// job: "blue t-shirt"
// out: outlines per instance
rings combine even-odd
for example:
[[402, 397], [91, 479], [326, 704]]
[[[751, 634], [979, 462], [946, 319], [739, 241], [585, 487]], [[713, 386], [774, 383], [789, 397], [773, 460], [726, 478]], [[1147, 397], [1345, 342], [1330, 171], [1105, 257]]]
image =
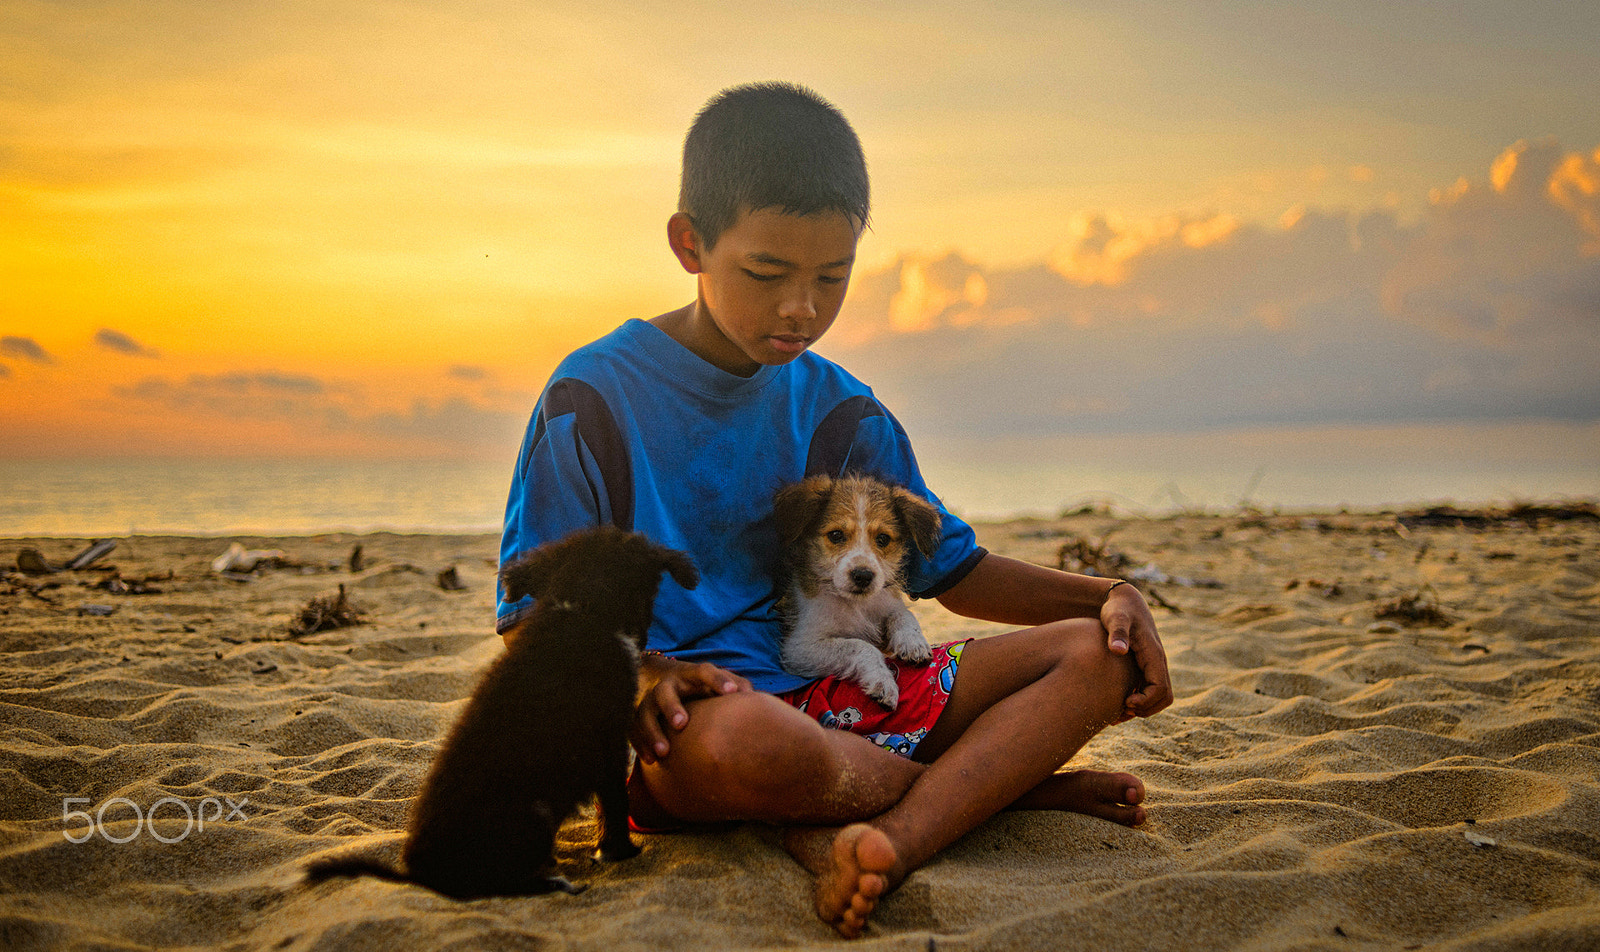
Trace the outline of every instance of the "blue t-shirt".
[[[647, 646], [693, 662], [707, 661], [748, 678], [757, 689], [778, 693], [806, 683], [779, 666], [781, 634], [773, 613], [778, 540], [772, 517], [772, 497], [780, 487], [813, 474], [863, 472], [908, 487], [936, 504], [943, 518], [942, 541], [931, 559], [913, 552], [907, 588], [915, 597], [935, 597], [964, 577], [985, 554], [967, 523], [949, 514], [925, 486], [905, 432], [867, 387], [834, 363], [808, 352], [786, 365], [761, 367], [751, 378], [730, 374], [700, 358], [649, 322], [633, 320], [564, 359], [545, 388], [528, 427], [509, 494], [500, 555], [503, 564], [514, 555], [582, 528], [611, 523], [688, 553], [702, 576], [698, 588], [686, 590], [664, 577], [655, 607]], [[497, 605], [498, 629], [503, 631], [531, 609], [531, 599]]]

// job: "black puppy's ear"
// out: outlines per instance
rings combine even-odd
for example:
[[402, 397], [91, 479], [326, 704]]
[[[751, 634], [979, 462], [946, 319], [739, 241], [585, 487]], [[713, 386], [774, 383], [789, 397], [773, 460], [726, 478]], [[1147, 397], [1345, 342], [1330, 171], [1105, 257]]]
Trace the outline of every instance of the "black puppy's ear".
[[781, 547], [786, 550], [794, 546], [814, 522], [830, 498], [834, 485], [834, 479], [826, 475], [817, 475], [782, 488], [774, 495], [774, 519]]
[[925, 557], [932, 557], [940, 541], [941, 516], [936, 508], [922, 497], [902, 487], [895, 487], [892, 494], [893, 504], [898, 516], [907, 529], [917, 550]]
[[700, 576], [694, 564], [686, 554], [677, 550], [662, 547], [660, 551], [664, 568], [680, 586], [686, 589], [693, 589], [698, 585]]
[[544, 588], [557, 561], [557, 554], [554, 546], [546, 545], [517, 555], [500, 569], [500, 579], [506, 603], [513, 603], [527, 596], [536, 596]]

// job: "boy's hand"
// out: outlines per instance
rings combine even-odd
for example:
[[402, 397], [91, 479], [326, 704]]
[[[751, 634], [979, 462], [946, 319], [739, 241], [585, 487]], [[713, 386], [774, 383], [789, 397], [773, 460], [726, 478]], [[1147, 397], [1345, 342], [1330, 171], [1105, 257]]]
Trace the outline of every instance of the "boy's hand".
[[692, 699], [754, 690], [748, 680], [709, 663], [694, 664], [659, 655], [648, 655], [641, 665], [642, 696], [638, 705], [630, 739], [641, 760], [647, 764], [653, 764], [667, 756], [670, 750], [669, 736], [682, 730], [688, 723], [689, 716], [684, 702]]
[[1165, 652], [1157, 634], [1154, 619], [1142, 596], [1132, 584], [1116, 585], [1108, 595], [1101, 611], [1101, 621], [1108, 634], [1108, 646], [1112, 653], [1122, 655], [1132, 652], [1145, 682], [1125, 700], [1125, 717], [1149, 717], [1168, 707], [1173, 699]]

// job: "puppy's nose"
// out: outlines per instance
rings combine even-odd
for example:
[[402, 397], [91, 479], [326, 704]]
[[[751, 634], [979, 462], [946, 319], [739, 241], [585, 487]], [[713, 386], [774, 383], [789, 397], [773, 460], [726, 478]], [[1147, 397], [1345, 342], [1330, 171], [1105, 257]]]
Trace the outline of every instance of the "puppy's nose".
[[870, 569], [864, 568], [857, 568], [850, 571], [849, 576], [851, 582], [857, 591], [863, 591], [869, 587], [874, 580], [875, 576], [874, 572]]

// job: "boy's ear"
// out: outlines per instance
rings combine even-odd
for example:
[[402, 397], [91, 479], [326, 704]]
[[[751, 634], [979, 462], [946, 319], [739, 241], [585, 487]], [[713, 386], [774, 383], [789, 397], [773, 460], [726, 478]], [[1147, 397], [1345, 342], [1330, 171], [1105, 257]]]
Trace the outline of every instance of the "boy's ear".
[[901, 520], [906, 526], [916, 548], [924, 557], [931, 557], [936, 550], [940, 540], [941, 517], [937, 509], [922, 497], [902, 487], [895, 487], [893, 494], [893, 503]]
[[774, 519], [782, 549], [787, 550], [795, 544], [813, 523], [831, 496], [834, 480], [826, 475], [818, 475], [784, 487], [774, 495]]
[[667, 230], [670, 247], [684, 269], [691, 274], [700, 274], [703, 269], [701, 258], [702, 243], [689, 215], [684, 212], [677, 212], [669, 218]]

